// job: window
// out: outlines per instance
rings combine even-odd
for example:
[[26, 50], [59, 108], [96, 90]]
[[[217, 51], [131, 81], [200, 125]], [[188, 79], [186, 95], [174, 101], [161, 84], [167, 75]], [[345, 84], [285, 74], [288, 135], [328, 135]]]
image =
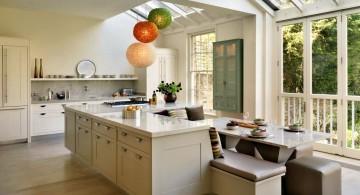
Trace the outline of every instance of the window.
[[190, 76], [191, 102], [203, 105], [205, 110], [213, 110], [213, 44], [211, 43], [215, 42], [215, 32], [208, 32], [206, 33], [198, 34], [191, 36], [191, 53]]

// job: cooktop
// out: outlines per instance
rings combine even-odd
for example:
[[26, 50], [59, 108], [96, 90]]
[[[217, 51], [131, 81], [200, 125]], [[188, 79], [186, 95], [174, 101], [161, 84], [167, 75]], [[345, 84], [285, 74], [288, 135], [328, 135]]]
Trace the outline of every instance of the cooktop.
[[103, 102], [107, 105], [113, 107], [119, 107], [129, 105], [144, 105], [150, 103], [147, 101], [110, 101], [108, 102]]

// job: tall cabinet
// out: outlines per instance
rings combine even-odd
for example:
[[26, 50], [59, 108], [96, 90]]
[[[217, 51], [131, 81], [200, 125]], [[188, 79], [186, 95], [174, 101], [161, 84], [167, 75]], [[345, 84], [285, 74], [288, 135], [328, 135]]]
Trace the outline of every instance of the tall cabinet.
[[139, 79], [136, 85], [137, 91], [146, 93], [147, 98], [150, 98], [154, 90], [156, 90], [158, 86], [161, 81], [170, 82], [177, 82], [177, 50], [173, 49], [165, 48], [156, 48], [156, 59], [154, 63], [145, 69], [137, 69], [137, 72]]
[[213, 43], [213, 78], [214, 76], [213, 85], [214, 89], [213, 98], [213, 104], [214, 110], [226, 111], [228, 112], [241, 113], [243, 110], [243, 39], [235, 39], [231, 40], [216, 42]]
[[10, 141], [22, 139], [26, 139], [28, 131], [28, 88], [29, 74], [28, 70], [29, 42], [30, 41], [21, 39], [5, 37], [0, 37], [0, 114], [0, 122], [1, 126], [0, 131], [0, 141]]

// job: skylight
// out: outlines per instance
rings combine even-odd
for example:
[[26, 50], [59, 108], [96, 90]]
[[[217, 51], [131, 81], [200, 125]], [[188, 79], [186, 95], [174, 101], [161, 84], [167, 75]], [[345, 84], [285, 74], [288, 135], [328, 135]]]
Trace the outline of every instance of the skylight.
[[296, 7], [301, 10], [303, 4], [308, 4], [313, 3], [319, 1], [317, 0], [262, 0], [268, 5], [275, 10], [284, 9], [295, 7]]
[[139, 20], [146, 20], [149, 13], [152, 9], [159, 8], [164, 8], [168, 10], [169, 10], [172, 15], [173, 19], [180, 17], [185, 17], [189, 14], [196, 12], [201, 12], [202, 10], [203, 9], [195, 8], [191, 7], [177, 4], [164, 2], [155, 0], [151, 0], [141, 5], [127, 11], [128, 14]]

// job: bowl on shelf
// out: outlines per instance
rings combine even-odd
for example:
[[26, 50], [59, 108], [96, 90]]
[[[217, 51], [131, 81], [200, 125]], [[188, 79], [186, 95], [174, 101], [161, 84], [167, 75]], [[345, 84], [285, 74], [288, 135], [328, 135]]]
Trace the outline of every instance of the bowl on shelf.
[[116, 78], [116, 75], [110, 75], [110, 78]]
[[109, 75], [103, 75], [103, 78], [109, 78], [111, 76]]
[[266, 121], [264, 119], [258, 118], [256, 119], [254, 119], [254, 123], [257, 125], [266, 125]]

